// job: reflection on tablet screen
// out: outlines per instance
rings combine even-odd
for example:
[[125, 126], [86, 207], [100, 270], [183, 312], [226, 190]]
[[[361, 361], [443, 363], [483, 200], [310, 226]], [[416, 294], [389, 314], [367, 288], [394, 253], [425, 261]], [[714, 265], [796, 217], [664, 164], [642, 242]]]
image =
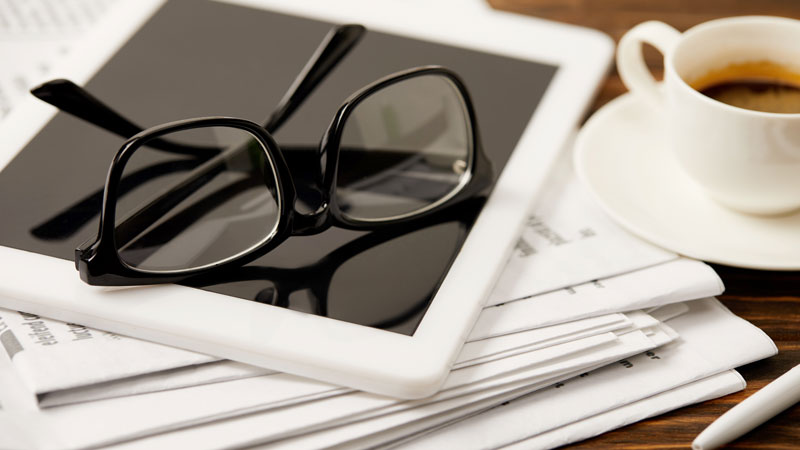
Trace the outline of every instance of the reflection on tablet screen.
[[[169, 1], [95, 76], [85, 87], [136, 123], [146, 127], [173, 120], [212, 115], [237, 116], [261, 122], [278, 101], [332, 24], [325, 22], [211, 2]], [[366, 233], [332, 228], [317, 236], [293, 237], [267, 255], [223, 278], [217, 276], [193, 283], [193, 287], [412, 335], [481, 208], [473, 202], [445, 220], [397, 231]], [[484, 148], [499, 175], [554, 74], [557, 67], [370, 31], [317, 89], [274, 137], [281, 146], [317, 146], [330, 118], [348, 95], [374, 80], [406, 68], [425, 65], [443, 65], [460, 74], [472, 95]], [[0, 209], [6, 214], [0, 225], [0, 244], [72, 261], [76, 247], [96, 234], [102, 187], [110, 161], [124, 139], [60, 112], [0, 174]]]

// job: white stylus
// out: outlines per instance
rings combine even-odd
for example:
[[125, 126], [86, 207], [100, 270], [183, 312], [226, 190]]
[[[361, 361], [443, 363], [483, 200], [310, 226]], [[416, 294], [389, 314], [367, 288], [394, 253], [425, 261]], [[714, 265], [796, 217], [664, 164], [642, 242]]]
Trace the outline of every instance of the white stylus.
[[739, 437], [789, 407], [800, 401], [800, 365], [793, 368], [722, 415], [697, 436], [692, 445], [693, 450], [709, 450], [727, 443]]

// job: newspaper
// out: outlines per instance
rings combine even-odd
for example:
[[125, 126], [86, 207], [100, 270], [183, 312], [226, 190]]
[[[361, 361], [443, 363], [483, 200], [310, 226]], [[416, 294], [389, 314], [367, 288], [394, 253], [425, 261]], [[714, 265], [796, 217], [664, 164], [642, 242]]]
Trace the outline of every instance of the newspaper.
[[[42, 407], [55, 406], [71, 403], [145, 393], [267, 374], [269, 370], [230, 361], [224, 361], [188, 366], [179, 370], [159, 371], [109, 382], [97, 382], [100, 376], [140, 372], [147, 367], [169, 366], [175, 363], [192, 364], [212, 359], [203, 355], [80, 327], [82, 336], [102, 336], [106, 345], [88, 345], [89, 338], [61, 341], [61, 333], [71, 336], [66, 330], [74, 330], [77, 326], [26, 314], [10, 313], [0, 316], [0, 324], [13, 324], [0, 334], [0, 338], [4, 343], [13, 342], [7, 349], [13, 365], [30, 390], [35, 393]], [[487, 339], [465, 344], [463, 356], [459, 360], [460, 364], [476, 364], [475, 358], [495, 359], [599, 334], [629, 328], [633, 322], [624, 314], [611, 314], [556, 326], [539, 328], [519, 335], [505, 335], [496, 339]], [[40, 333], [21, 336], [19, 342], [13, 331], [24, 327], [8, 318], [24, 323], [33, 323]], [[35, 345], [36, 339], [45, 335], [55, 344], [40, 348]], [[73, 345], [73, 350], [53, 352], [56, 345]], [[60, 383], [58, 388], [47, 390], [53, 383]], [[78, 389], [72, 386], [79, 382], [86, 384]], [[100, 370], [106, 364], [112, 367]]]
[[[650, 316], [645, 314], [646, 320], [639, 319], [639, 315], [627, 314], [609, 314], [600, 316], [552, 326], [544, 327], [472, 341], [465, 343], [453, 367], [459, 368], [496, 359], [543, 348], [609, 332], [616, 332], [628, 329], [634, 321], [640, 322], [638, 329], [653, 326], [658, 322]], [[648, 324], [641, 326], [641, 321]]]
[[603, 279], [591, 278], [589, 282], [566, 288], [499, 304], [484, 309], [470, 334], [471, 338], [482, 337], [560, 323], [603, 314], [627, 311], [717, 295], [723, 292], [724, 286], [716, 273], [706, 263], [686, 258], [677, 258], [667, 262]]
[[488, 304], [496, 304], [533, 295], [637, 270], [676, 259], [676, 254], [655, 246], [632, 235], [613, 222], [591, 198], [574, 174], [571, 162], [571, 152], [565, 151], [552, 169], [550, 179], [529, 219], [513, 254], [489, 299]]
[[561, 427], [549, 431], [504, 447], [505, 450], [526, 450], [542, 448], [552, 448], [583, 440], [632, 423], [689, 405], [724, 396], [744, 389], [746, 382], [736, 370], [729, 370], [666, 391]]
[[[573, 430], [582, 430], [581, 421], [657, 394], [665, 392], [774, 354], [778, 351], [771, 340], [760, 330], [732, 314], [713, 298], [689, 303], [690, 311], [667, 322], [682, 335], [676, 342], [558, 384], [506, 404], [507, 398], [499, 396], [466, 404], [439, 405], [405, 412], [403, 416], [390, 414], [277, 441], [262, 438], [270, 432], [255, 426], [266, 423], [258, 418], [274, 420], [275, 416], [257, 415], [202, 427], [183, 430], [130, 443], [121, 448], [145, 448], [149, 445], [187, 446], [203, 444], [212, 447], [246, 445], [271, 442], [259, 448], [309, 448], [341, 446], [347, 448], [371, 448], [395, 443], [465, 417], [476, 416], [426, 436], [420, 441], [410, 441], [405, 445], [429, 448], [492, 448], [571, 424]], [[728, 378], [710, 378], [716, 387], [704, 385], [703, 392], [725, 393], [732, 390]], [[604, 424], [605, 429], [612, 429], [630, 421], [612, 414], [616, 422]], [[493, 418], [500, 411], [507, 411], [502, 417]], [[523, 405], [528, 409], [519, 409], [514, 405]]]
[[73, 324], [42, 318], [36, 315], [0, 309], [0, 320], [7, 328], [0, 336], [3, 347], [31, 391], [40, 394], [132, 376], [184, 366], [219, 360], [207, 355], [138, 340]]
[[[202, 423], [214, 422], [222, 419], [265, 410], [276, 413], [274, 424], [267, 427], [271, 432], [284, 435], [321, 425], [328, 421], [359, 420], [374, 415], [413, 409], [428, 404], [443, 404], [447, 402], [473, 402], [476, 398], [491, 397], [537, 383], [552, 382], [572, 372], [614, 361], [622, 357], [648, 349], [670, 340], [675, 336], [659, 331], [630, 330], [622, 334], [606, 333], [500, 360], [454, 370], [443, 391], [428, 400], [404, 401], [345, 389], [283, 374], [264, 376], [119, 398], [64, 406], [29, 412], [25, 427], [17, 433], [47, 434], [35, 448], [79, 448], [104, 445], [161, 431]], [[102, 430], [90, 425], [103, 422]], [[298, 421], [294, 413], [306, 418]], [[288, 405], [297, 405], [298, 410]]]
[[[399, 423], [416, 420], [418, 414], [426, 416], [450, 410], [466, 408], [498, 398], [508, 399], [528, 390], [541, 388], [577, 371], [569, 369], [567, 364], [562, 364], [560, 370], [524, 377], [511, 384], [496, 384], [486, 389], [472, 390], [456, 396], [444, 391], [433, 398], [422, 401], [402, 402], [384, 398], [378, 398], [362, 393], [354, 393], [325, 400], [233, 419], [227, 421], [210, 423], [203, 427], [186, 429], [199, 432], [205, 436], [197, 442], [207, 439], [210, 447], [226, 446], [222, 442], [224, 436], [234, 436], [228, 445], [237, 446], [249, 446], [267, 440], [279, 439], [341, 424], [359, 424], [386, 418]], [[618, 359], [619, 352], [614, 357], [610, 351], [601, 361], [596, 359], [600, 354], [596, 348], [581, 357], [595, 360], [592, 366], [603, 364]], [[164, 437], [168, 441], [155, 444], [145, 441], [141, 442], [143, 448], [153, 445], [169, 447], [173, 444], [169, 441], [183, 432], [177, 431], [178, 435]], [[634, 347], [630, 347], [627, 353], [640, 351]], [[179, 438], [175, 445], [183, 446]], [[260, 427], [260, 432], [254, 433]]]
[[[695, 403], [717, 398], [743, 389], [745, 385], [743, 378], [734, 370], [729, 370], [675, 388], [591, 417], [500, 448], [507, 450], [523, 450], [543, 448], [552, 448], [579, 441], [625, 425]], [[398, 438], [378, 448], [397, 448], [425, 446], [425, 440], [408, 445], [409, 442], [447, 427], [450, 423], [445, 423], [414, 434], [414, 430], [409, 434], [394, 433]], [[380, 437], [386, 438], [386, 433], [369, 436], [352, 443], [356, 448]], [[473, 416], [492, 410], [488, 409], [476, 412]]]
[[[492, 410], [408, 443], [407, 447], [434, 448], [443, 443], [455, 448], [495, 448], [527, 439], [592, 417], [715, 374], [776, 354], [777, 349], [771, 339], [759, 329], [734, 315], [715, 299], [689, 302], [690, 311], [667, 322], [682, 336], [680, 340], [661, 348], [604, 368], [498, 407]], [[622, 426], [623, 420], [614, 426]]]
[[227, 360], [190, 366], [164, 371], [160, 371], [103, 383], [91, 384], [77, 388], [55, 391], [37, 395], [39, 408], [44, 408], [132, 395], [176, 389], [187, 387], [274, 374], [278, 372], [263, 368]]
[[[372, 413], [361, 413], [345, 421], [341, 416], [353, 412], [355, 393], [307, 405], [299, 405], [279, 411], [271, 411], [176, 431], [123, 444], [118, 448], [131, 448], [199, 446], [210, 448], [262, 445], [266, 448], [313, 448], [339, 446], [350, 448], [368, 448], [388, 444], [394, 441], [487, 409], [525, 393], [526, 387], [498, 394], [484, 391], [461, 401], [454, 398], [413, 408], [375, 413], [375, 399]], [[758, 329], [731, 314], [714, 299], [690, 302], [690, 312], [672, 319], [669, 324], [689, 337], [613, 365], [540, 392], [569, 392], [563, 386], [582, 385], [575, 380], [595, 380], [601, 387], [594, 385], [591, 396], [585, 390], [561, 407], [558, 394], [548, 394], [546, 403], [538, 402], [539, 414], [546, 416], [551, 423], [571, 423], [584, 412], [591, 415], [644, 398], [770, 355], [775, 353], [774, 344]], [[459, 438], [459, 432], [447, 439], [425, 444], [426, 448], [472, 448], [480, 439], [472, 436]], [[481, 428], [476, 434], [497, 436], [501, 439], [514, 432], [499, 421]], [[506, 420], [524, 430], [529, 424], [528, 418], [515, 415]], [[546, 387], [535, 379], [528, 380], [528, 388], [534, 390]], [[561, 376], [577, 375], [582, 372], [565, 373]], [[735, 344], [746, 343], [740, 350]], [[492, 442], [484, 447], [491, 448], [496, 443]], [[276, 424], [274, 429], [265, 424]], [[316, 420], [316, 424], [303, 426]]]

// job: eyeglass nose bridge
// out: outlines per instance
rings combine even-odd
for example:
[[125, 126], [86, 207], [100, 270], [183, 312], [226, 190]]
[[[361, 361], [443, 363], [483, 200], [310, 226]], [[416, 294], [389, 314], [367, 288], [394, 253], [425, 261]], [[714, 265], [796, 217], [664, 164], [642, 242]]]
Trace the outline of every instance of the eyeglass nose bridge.
[[309, 214], [301, 213], [296, 211], [292, 218], [292, 234], [299, 236], [318, 234], [330, 228], [333, 224], [333, 218], [331, 212], [329, 200], [325, 199], [319, 206], [317, 210]]

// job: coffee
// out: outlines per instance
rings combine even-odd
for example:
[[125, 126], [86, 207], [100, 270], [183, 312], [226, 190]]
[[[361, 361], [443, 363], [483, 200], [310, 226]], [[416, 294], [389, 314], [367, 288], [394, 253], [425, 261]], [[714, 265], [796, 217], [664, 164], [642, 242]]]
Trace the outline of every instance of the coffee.
[[781, 65], [767, 61], [752, 62], [732, 64], [724, 68], [712, 71], [692, 82], [692, 87], [707, 96], [721, 102], [738, 107], [758, 111], [777, 113], [800, 113], [800, 73], [795, 72]]

